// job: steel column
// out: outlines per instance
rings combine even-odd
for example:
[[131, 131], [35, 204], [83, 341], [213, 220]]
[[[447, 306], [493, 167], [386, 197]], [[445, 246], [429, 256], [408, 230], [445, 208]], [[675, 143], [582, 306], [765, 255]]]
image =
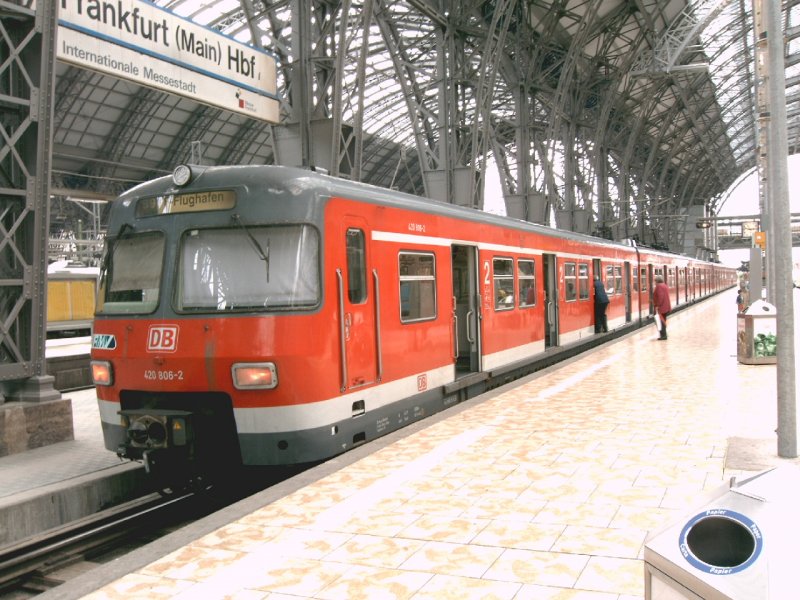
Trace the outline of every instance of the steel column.
[[0, 91], [4, 100], [0, 108], [2, 145], [0, 149], [0, 389], [3, 395], [15, 400], [38, 401], [58, 399], [60, 395], [53, 387], [53, 377], [47, 377], [45, 359], [46, 321], [46, 288], [49, 196], [51, 159], [57, 4], [55, 0], [41, 0], [34, 12], [29, 9], [5, 6], [0, 23], [0, 56]]

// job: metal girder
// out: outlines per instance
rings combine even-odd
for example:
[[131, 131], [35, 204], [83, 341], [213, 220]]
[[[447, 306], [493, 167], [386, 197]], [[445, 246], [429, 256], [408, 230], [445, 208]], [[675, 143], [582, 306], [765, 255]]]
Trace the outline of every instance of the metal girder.
[[[351, 17], [351, 0], [343, 0], [339, 10], [340, 15], [335, 68], [333, 72], [332, 131], [331, 164], [331, 173], [339, 176], [343, 171], [356, 181], [362, 181], [362, 174], [364, 139], [364, 115], [365, 97], [368, 92], [366, 86], [366, 65], [369, 51], [375, 0], [364, 0], [360, 10], [356, 11], [356, 18]], [[345, 78], [345, 58], [349, 53], [353, 36], [360, 31], [361, 35], [355, 63], [355, 73], [349, 79]], [[352, 115], [353, 120], [352, 127], [344, 127], [344, 114]], [[348, 102], [346, 110], [343, 102]]]
[[678, 70], [683, 71], [695, 69], [704, 70], [708, 69], [708, 64], [704, 62], [700, 63], [681, 64], [687, 51], [696, 53], [704, 51], [702, 45], [691, 46], [697, 42], [699, 35], [714, 18], [729, 4], [732, 0], [702, 0], [687, 5], [678, 17], [671, 22], [667, 30], [663, 32], [653, 49], [641, 53], [631, 69], [631, 75], [659, 75], [668, 73]]
[[119, 119], [105, 140], [105, 144], [96, 154], [104, 160], [95, 162], [83, 173], [90, 183], [86, 186], [93, 191], [100, 192], [107, 192], [114, 196], [124, 191], [114, 187], [114, 172], [117, 164], [124, 160], [128, 149], [134, 136], [139, 135], [144, 124], [162, 104], [166, 94], [149, 88], [139, 88], [130, 98], [128, 105], [124, 109], [124, 118]]
[[190, 157], [198, 162], [196, 164], [203, 164], [200, 159], [202, 153], [197, 157], [192, 156], [191, 150], [192, 144], [202, 140], [212, 123], [218, 119], [222, 113], [223, 110], [204, 105], [194, 112], [189, 120], [185, 122], [179, 133], [174, 138], [174, 142], [166, 151], [167, 155], [173, 157], [174, 165], [185, 162], [194, 162]]
[[46, 400], [60, 397], [46, 376], [45, 355], [45, 339], [49, 180], [51, 154], [55, 57], [56, 0], [44, 0], [37, 3], [36, 12], [3, 1], [0, 11], [0, 389], [0, 403], [6, 395], [15, 396], [24, 385], [29, 387], [26, 399]]
[[[57, 175], [67, 182], [89, 175], [105, 179], [127, 171], [129, 181], [168, 170], [194, 139], [208, 144], [208, 162], [274, 162], [325, 166], [334, 174], [475, 207], [482, 206], [483, 178], [490, 158], [498, 165], [508, 214], [549, 224], [558, 210], [560, 224], [602, 236], [653, 239], [648, 220], [679, 213], [700, 202], [710, 208], [748, 162], [753, 142], [749, 90], [739, 80], [727, 85], [700, 71], [679, 72], [687, 63], [711, 61], [725, 73], [737, 72], [738, 47], [748, 37], [744, 2], [664, 0], [242, 0], [237, 3], [154, 0], [206, 26], [272, 51], [278, 57], [278, 85], [281, 96], [281, 125], [250, 123], [187, 101], [166, 100], [168, 107], [150, 111], [129, 107], [130, 126], [143, 134], [122, 132], [127, 120], [116, 119], [128, 84], [115, 84], [107, 77], [61, 68], [59, 113], [67, 116], [63, 126], [92, 141], [85, 151], [60, 147], [59, 156], [69, 167]], [[90, 115], [85, 82], [102, 89], [88, 101], [97, 103], [105, 91], [110, 102], [101, 130], [115, 142], [78, 130]], [[734, 23], [725, 36], [713, 29], [720, 14]], [[652, 70], [658, 64], [662, 77], [632, 77]], [[138, 159], [137, 171], [124, 170]], [[85, 154], [87, 167], [75, 166]]]
[[[733, 154], [734, 144], [728, 133], [733, 131], [738, 136], [739, 130], [730, 128], [723, 119], [723, 114], [729, 114], [735, 103], [745, 100], [747, 106], [752, 106], [752, 100], [746, 96], [728, 100], [729, 106], [722, 106], [720, 91], [711, 84], [711, 78], [704, 74], [710, 60], [718, 61], [701, 42], [700, 34], [730, 5], [730, 0], [712, 0], [687, 6], [660, 36], [653, 49], [640, 53], [630, 71], [631, 76], [665, 77], [671, 83], [675, 100], [684, 107], [683, 114], [686, 121], [683, 127], [676, 130], [676, 141], [693, 136], [702, 152], [704, 161], [692, 161], [688, 152], [682, 163], [696, 167], [678, 176], [670, 162], [664, 164], [659, 186], [663, 193], [674, 193], [670, 212], [678, 212], [699, 200], [712, 207], [716, 196], [735, 179], [741, 167]], [[675, 180], [672, 184], [665, 186], [666, 179]], [[678, 187], [678, 177], [684, 182]], [[684, 73], [679, 81], [677, 73]], [[699, 59], [703, 62], [686, 62]]]
[[[230, 144], [225, 148], [220, 157], [221, 164], [241, 164], [247, 161], [248, 157], [260, 157], [259, 164], [268, 164], [267, 158], [274, 158], [274, 139], [272, 126], [265, 128], [255, 120], [246, 120], [232, 138]], [[261, 148], [265, 149], [263, 155], [258, 152]], [[259, 138], [263, 138], [263, 143], [259, 143]]]
[[430, 4], [410, 3], [431, 19], [428, 27], [419, 28], [417, 35], [407, 35], [398, 26], [407, 15], [401, 17], [395, 4], [390, 7], [379, 1], [376, 18], [399, 80], [409, 116], [428, 196], [477, 208], [482, 205], [482, 180], [491, 133], [497, 64], [505, 50], [506, 35], [516, 14], [516, 0], [506, 0], [488, 10], [484, 2], [460, 2], [457, 10], [449, 1], [440, 3], [438, 12]]

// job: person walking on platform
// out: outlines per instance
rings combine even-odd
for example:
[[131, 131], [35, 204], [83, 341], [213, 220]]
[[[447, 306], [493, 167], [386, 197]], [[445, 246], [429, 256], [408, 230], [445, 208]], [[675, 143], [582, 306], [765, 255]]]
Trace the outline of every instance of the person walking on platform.
[[594, 303], [595, 327], [595, 333], [608, 332], [606, 309], [609, 303], [609, 300], [603, 285], [599, 277], [596, 276], [594, 280], [594, 290], [595, 294]]
[[661, 323], [659, 340], [667, 340], [667, 316], [671, 309], [671, 305], [669, 289], [665, 283], [663, 277], [659, 275], [655, 279], [656, 284], [653, 293], [653, 302], [656, 314], [655, 318], [660, 320]]

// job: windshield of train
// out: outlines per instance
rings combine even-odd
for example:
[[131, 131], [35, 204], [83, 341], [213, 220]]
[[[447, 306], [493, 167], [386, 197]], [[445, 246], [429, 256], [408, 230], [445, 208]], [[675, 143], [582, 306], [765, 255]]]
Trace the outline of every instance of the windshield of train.
[[180, 249], [178, 294], [176, 300], [176, 310], [209, 312], [230, 310], [279, 309], [313, 307], [318, 304], [320, 296], [319, 265], [319, 244], [316, 230], [309, 226], [300, 225], [280, 226], [247, 226], [240, 223], [240, 227], [229, 229], [191, 230], [184, 235]]
[[164, 237], [162, 233], [154, 232], [116, 238], [109, 241], [106, 251], [105, 262], [101, 271], [100, 291], [98, 295], [98, 312], [104, 314], [142, 314], [154, 311], [158, 303], [164, 248]]

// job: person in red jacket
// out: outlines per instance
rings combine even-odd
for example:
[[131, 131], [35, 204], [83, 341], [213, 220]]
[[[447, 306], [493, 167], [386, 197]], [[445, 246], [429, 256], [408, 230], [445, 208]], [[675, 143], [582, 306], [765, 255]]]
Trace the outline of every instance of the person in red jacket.
[[656, 284], [653, 293], [653, 301], [656, 313], [655, 318], [660, 319], [662, 325], [660, 331], [660, 335], [659, 340], [667, 340], [667, 315], [671, 310], [671, 305], [669, 289], [665, 283], [662, 276], [657, 276], [655, 279]]

